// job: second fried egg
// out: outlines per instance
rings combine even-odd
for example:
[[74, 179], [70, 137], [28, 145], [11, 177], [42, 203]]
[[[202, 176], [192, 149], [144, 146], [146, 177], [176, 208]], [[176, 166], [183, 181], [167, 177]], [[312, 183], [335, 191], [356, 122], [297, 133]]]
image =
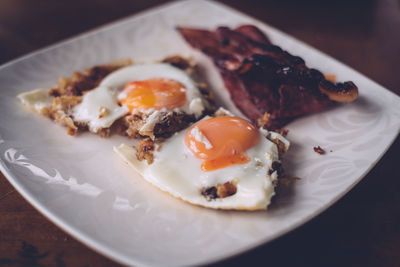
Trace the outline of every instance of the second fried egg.
[[[167, 192], [176, 197], [193, 204], [211, 208], [224, 209], [251, 210], [263, 210], [267, 208], [274, 193], [274, 188], [278, 173], [273, 167], [273, 162], [279, 162], [279, 152], [276, 144], [265, 137], [266, 131], [262, 132], [256, 128], [247, 120], [231, 116], [208, 117], [195, 124], [191, 127], [176, 134], [161, 144], [154, 152], [154, 161], [150, 164], [138, 159], [136, 148], [126, 145], [116, 146], [115, 151], [130, 165], [148, 181], [163, 191]], [[288, 141], [279, 135], [280, 140], [288, 146]]]

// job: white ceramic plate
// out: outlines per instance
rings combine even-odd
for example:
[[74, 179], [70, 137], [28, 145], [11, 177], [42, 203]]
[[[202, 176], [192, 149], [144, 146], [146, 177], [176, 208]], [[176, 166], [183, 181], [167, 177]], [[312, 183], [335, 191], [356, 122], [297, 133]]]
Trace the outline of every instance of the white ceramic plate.
[[[0, 68], [0, 146], [1, 170], [23, 196], [53, 222], [84, 243], [107, 256], [121, 263], [131, 265], [187, 265], [213, 262], [249, 249], [278, 237], [311, 219], [331, 205], [348, 191], [373, 167], [397, 136], [400, 126], [400, 98], [348, 67], [279, 31], [234, 10], [213, 2], [194, 0], [174, 3], [159, 7], [32, 54], [5, 65]], [[207, 67], [206, 76], [219, 97], [224, 96], [221, 80], [210, 62], [190, 48], [174, 30], [175, 25], [214, 28], [219, 25], [235, 26], [243, 23], [253, 23], [265, 31], [274, 43], [305, 59], [309, 66], [318, 68], [324, 72], [337, 74], [338, 80], [352, 80], [359, 86], [360, 96], [357, 101], [319, 114], [299, 119], [289, 125], [292, 147], [285, 160], [285, 169], [292, 175], [303, 178], [291, 190], [278, 196], [268, 212], [225, 212], [205, 209], [184, 203], [169, 196], [152, 187], [125, 165], [112, 151], [112, 146], [126, 141], [122, 136], [105, 139], [89, 134], [72, 137], [67, 135], [65, 129], [38, 115], [28, 112], [15, 98], [16, 94], [36, 88], [45, 88], [54, 84], [59, 76], [69, 76], [73, 71], [122, 58], [130, 57], [136, 60], [158, 59], [171, 54], [192, 55]], [[322, 156], [312, 151], [317, 144], [329, 152]]]

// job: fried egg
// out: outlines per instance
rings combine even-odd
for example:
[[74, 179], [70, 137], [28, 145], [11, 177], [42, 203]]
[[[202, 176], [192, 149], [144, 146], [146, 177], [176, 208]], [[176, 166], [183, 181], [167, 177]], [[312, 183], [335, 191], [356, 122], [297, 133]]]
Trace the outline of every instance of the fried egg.
[[[173, 112], [183, 112], [187, 114], [193, 114], [197, 118], [201, 116], [205, 108], [201, 94], [197, 88], [195, 82], [183, 71], [168, 64], [159, 63], [157, 64], [149, 64], [129, 66], [118, 70], [105, 77], [97, 88], [85, 94], [82, 103], [76, 106], [72, 113], [74, 120], [81, 122], [88, 123], [90, 130], [96, 133], [99, 128], [107, 128], [111, 126], [112, 122], [127, 114], [143, 113], [148, 115], [146, 123], [141, 127], [148, 132], [160, 118], [160, 113]], [[104, 110], [106, 114], [102, 117], [101, 115]]]
[[163, 111], [169, 111], [184, 112], [188, 114], [194, 114], [197, 118], [201, 116], [205, 108], [205, 104], [202, 96], [195, 83], [187, 73], [177, 68], [165, 63], [152, 64], [136, 65], [123, 68], [112, 73], [103, 79], [99, 86], [111, 88], [118, 93], [118, 100], [132, 112], [141, 112], [151, 114], [156, 110]]
[[[105, 128], [109, 128], [115, 121], [128, 114], [145, 114], [144, 119], [144, 123], [141, 129], [143, 133], [148, 133], [152, 131], [154, 127], [166, 114], [181, 113], [193, 115], [196, 120], [202, 115], [208, 104], [198, 89], [196, 84], [186, 72], [169, 64], [162, 63], [135, 65], [122, 68], [107, 75], [96, 88], [85, 92], [82, 97], [82, 101], [66, 112], [74, 121], [81, 125], [87, 125], [90, 131], [96, 133]], [[27, 106], [39, 113], [45, 107], [51, 106], [54, 97], [49, 95], [48, 90], [44, 89], [40, 89], [18, 95], [18, 98]]]
[[[216, 117], [207, 117], [187, 129], [175, 134], [157, 147], [153, 154], [154, 160], [150, 165], [145, 161], [138, 160], [137, 153], [137, 148], [123, 144], [114, 148], [115, 152], [149, 182], [169, 194], [192, 204], [210, 208], [221, 209], [248, 210], [265, 210], [270, 203], [274, 190], [278, 173], [273, 167], [273, 162], [279, 162], [279, 152], [276, 144], [268, 139], [269, 131], [261, 131], [248, 121], [244, 119], [228, 115]], [[289, 142], [279, 134], [275, 134], [274, 138], [279, 138], [288, 149]]]

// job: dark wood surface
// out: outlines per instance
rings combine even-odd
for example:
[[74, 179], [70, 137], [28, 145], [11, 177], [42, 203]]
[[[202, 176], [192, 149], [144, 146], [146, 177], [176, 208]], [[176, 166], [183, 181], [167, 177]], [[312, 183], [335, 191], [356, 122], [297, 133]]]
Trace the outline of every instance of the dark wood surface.
[[[397, 168], [400, 160], [400, 138], [396, 139], [391, 148], [366, 177], [350, 192], [325, 212], [298, 229], [270, 243], [244, 254], [217, 264], [224, 265], [242, 266], [251, 263], [268, 266], [400, 266], [400, 172]], [[318, 1], [307, 0], [301, 1], [292, 0], [274, 1], [225, 0], [224, 2], [269, 24], [321, 50], [364, 74], [400, 96], [400, 0]], [[37, 0], [0, 0], [0, 64], [37, 49], [123, 17], [128, 16], [166, 1], [96, 0], [73, 0], [65, 1]], [[0, 266], [119, 266], [81, 244], [50, 222], [26, 202], [0, 173]]]

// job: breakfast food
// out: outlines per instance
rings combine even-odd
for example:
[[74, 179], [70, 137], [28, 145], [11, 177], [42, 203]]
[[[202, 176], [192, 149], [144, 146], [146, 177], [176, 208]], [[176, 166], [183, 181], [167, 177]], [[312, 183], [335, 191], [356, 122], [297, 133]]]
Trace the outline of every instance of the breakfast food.
[[[215, 110], [211, 94], [197, 76], [195, 63], [178, 56], [172, 56], [158, 62], [143, 64], [134, 64], [129, 60], [115, 62], [75, 73], [69, 79], [61, 78], [56, 86], [50, 89], [40, 89], [18, 95], [23, 103], [35, 111], [67, 127], [69, 134], [74, 135], [79, 131], [87, 130], [105, 137], [114, 132], [139, 139], [136, 145], [124, 144], [114, 148], [115, 152], [149, 182], [163, 191], [192, 204], [215, 209], [244, 210], [265, 210], [270, 203], [278, 183], [287, 184], [299, 179], [282, 176], [281, 158], [290, 146], [285, 137], [288, 131], [280, 128], [298, 116], [316, 112], [331, 106], [338, 102], [352, 102], [358, 95], [358, 89], [352, 82], [336, 83], [336, 77], [331, 74], [324, 75], [317, 70], [308, 68], [300, 57], [294, 56], [271, 43], [266, 35], [255, 26], [245, 25], [232, 30], [226, 27], [220, 27], [213, 31], [185, 28], [177, 28], [187, 42], [213, 59], [235, 104], [249, 120], [236, 116], [222, 108]], [[319, 147], [313, 149], [322, 155], [323, 150]]]
[[194, 81], [196, 75], [194, 64], [180, 57], [174, 56], [153, 64], [134, 64], [130, 61], [120, 61], [75, 73], [69, 79], [61, 78], [56, 86], [50, 89], [38, 89], [18, 95], [19, 99], [27, 106], [36, 112], [66, 126], [69, 134], [74, 135], [79, 131], [87, 130], [105, 137], [113, 131], [140, 139], [135, 147], [123, 144], [113, 149], [151, 183], [174, 196], [190, 203], [216, 209], [258, 210], [268, 208], [281, 172], [280, 158], [289, 146], [289, 142], [279, 134], [259, 129], [248, 120], [234, 116], [222, 108], [215, 112], [211, 94], [203, 84]]
[[319, 111], [331, 106], [338, 102], [350, 102], [357, 98], [358, 90], [353, 82], [335, 83], [326, 79], [322, 73], [315, 69], [308, 68], [302, 58], [292, 55], [271, 43], [266, 35], [254, 25], [244, 25], [232, 30], [226, 27], [219, 27], [214, 31], [199, 29], [178, 27], [178, 31], [191, 46], [198, 49], [211, 58], [218, 69], [230, 94], [232, 100], [239, 109], [249, 118], [260, 126], [269, 129], [278, 129], [297, 117]]
[[36, 112], [66, 126], [69, 134], [74, 135], [80, 130], [88, 130], [102, 136], [108, 136], [113, 130], [127, 136], [134, 137], [166, 138], [177, 131], [186, 127], [206, 114], [211, 112], [213, 108], [210, 102], [210, 94], [204, 85], [193, 80], [194, 66], [191, 62], [180, 57], [174, 56], [152, 64], [134, 64], [129, 60], [115, 62], [107, 65], [96, 66], [83, 72], [76, 72], [69, 78], [60, 78], [58, 84], [50, 89], [39, 89], [18, 95], [19, 100]]
[[114, 148], [121, 157], [150, 183], [173, 196], [195, 205], [218, 209], [253, 210], [265, 210], [271, 201], [280, 171], [280, 158], [289, 146], [289, 142], [279, 134], [262, 129], [258, 129], [248, 120], [234, 116], [221, 108], [216, 113], [214, 117], [207, 116], [187, 129], [181, 131], [160, 143], [145, 139], [135, 147], [123, 144]]

